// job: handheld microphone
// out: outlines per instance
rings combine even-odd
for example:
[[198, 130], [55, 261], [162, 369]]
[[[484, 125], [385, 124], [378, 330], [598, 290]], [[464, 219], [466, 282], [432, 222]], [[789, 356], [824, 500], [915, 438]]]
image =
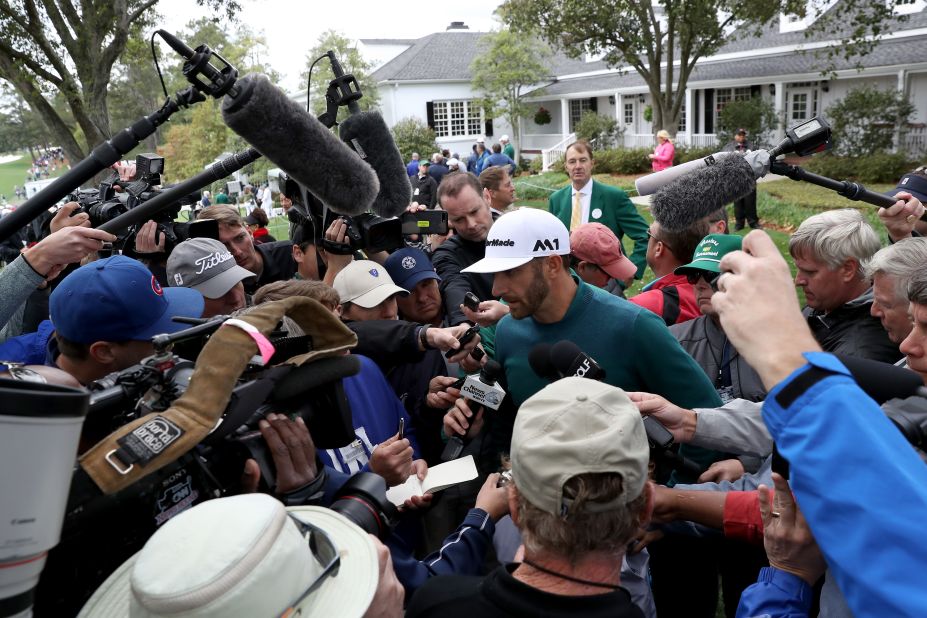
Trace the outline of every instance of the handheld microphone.
[[586, 354], [572, 341], [562, 340], [553, 345], [550, 350], [550, 356], [551, 364], [561, 377], [574, 376], [600, 381], [604, 381], [606, 377], [606, 371], [596, 361]]
[[372, 111], [354, 113], [340, 124], [340, 136], [343, 142], [347, 143], [359, 157], [372, 167], [379, 181], [380, 189], [372, 204], [373, 212], [384, 217], [400, 216], [411, 202], [411, 186], [402, 157], [390, 131], [380, 113]]
[[315, 118], [270, 82], [265, 75], [250, 74], [238, 81], [243, 90], [235, 100], [227, 97], [222, 102], [223, 117], [229, 127], [336, 213], [351, 216], [366, 213], [381, 188], [373, 170]]
[[535, 345], [531, 350], [528, 357], [529, 364], [535, 374], [549, 382], [555, 381], [561, 377], [551, 361], [551, 345], [545, 342], [542, 342]]
[[[479, 404], [471, 408], [474, 418], [482, 406], [495, 410], [501, 405], [506, 393], [497, 382], [502, 374], [502, 366], [494, 360], [489, 360], [483, 367], [479, 374], [467, 376], [461, 389], [461, 394], [466, 400]], [[463, 449], [470, 440], [465, 436], [450, 436], [441, 457], [441, 461], [448, 461], [459, 458]]]
[[727, 204], [749, 195], [756, 187], [756, 177], [753, 166], [742, 156], [737, 155], [724, 158], [718, 163], [678, 178], [657, 191], [651, 202], [651, 211], [656, 221], [665, 229], [672, 232], [684, 230], [701, 219], [715, 212]]

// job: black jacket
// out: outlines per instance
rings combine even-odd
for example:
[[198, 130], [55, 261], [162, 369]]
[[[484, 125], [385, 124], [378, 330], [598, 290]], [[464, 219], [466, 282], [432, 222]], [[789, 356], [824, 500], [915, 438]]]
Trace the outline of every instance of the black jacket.
[[803, 311], [813, 335], [825, 352], [869, 359], [893, 364], [902, 356], [897, 345], [891, 342], [879, 319], [869, 314], [873, 298], [871, 289], [860, 297], [826, 314], [818, 312], [806, 307]]
[[438, 274], [442, 279], [440, 288], [449, 324], [455, 326], [467, 320], [459, 308], [467, 292], [472, 291], [482, 301], [492, 299], [493, 274], [464, 273], [460, 271], [485, 257], [485, 243], [468, 241], [456, 235], [449, 238], [434, 251], [432, 262]]
[[292, 241], [286, 240], [259, 244], [255, 244], [255, 250], [259, 252], [263, 260], [263, 269], [259, 277], [244, 280], [245, 291], [249, 294], [253, 294], [260, 287], [268, 283], [291, 279], [297, 271], [297, 265], [292, 256]]
[[425, 176], [421, 176], [417, 175], [410, 178], [410, 182], [412, 187], [412, 201], [432, 209], [435, 206], [437, 197], [437, 183], [434, 178], [426, 174]]

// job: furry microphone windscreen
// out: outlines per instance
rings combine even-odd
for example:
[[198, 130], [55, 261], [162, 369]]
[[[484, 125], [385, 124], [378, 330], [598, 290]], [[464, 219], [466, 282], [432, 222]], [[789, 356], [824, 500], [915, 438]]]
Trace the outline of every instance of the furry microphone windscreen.
[[226, 124], [268, 159], [278, 166], [335, 212], [351, 216], [366, 212], [374, 201], [380, 188], [375, 172], [320, 122], [261, 74], [250, 74], [238, 81], [242, 92], [233, 99], [226, 96], [222, 104], [222, 113]]
[[723, 206], [748, 195], [757, 188], [753, 169], [743, 156], [729, 156], [716, 165], [709, 166], [677, 179], [661, 188], [653, 197], [651, 203], [651, 213], [662, 228], [674, 232], [684, 230], [697, 221], [715, 212]]
[[400, 216], [411, 203], [411, 186], [404, 162], [392, 135], [383, 118], [378, 112], [368, 111], [352, 115], [342, 122], [340, 128], [341, 139], [372, 167], [379, 180], [380, 190], [373, 203], [373, 211], [383, 217]]

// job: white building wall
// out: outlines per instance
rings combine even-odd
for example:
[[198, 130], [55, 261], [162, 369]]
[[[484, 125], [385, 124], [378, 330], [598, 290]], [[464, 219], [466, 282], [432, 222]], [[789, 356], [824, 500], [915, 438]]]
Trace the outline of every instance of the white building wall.
[[915, 73], [908, 76], [908, 90], [909, 98], [915, 105], [915, 113], [912, 117], [912, 122], [922, 123], [927, 122], [927, 73]]

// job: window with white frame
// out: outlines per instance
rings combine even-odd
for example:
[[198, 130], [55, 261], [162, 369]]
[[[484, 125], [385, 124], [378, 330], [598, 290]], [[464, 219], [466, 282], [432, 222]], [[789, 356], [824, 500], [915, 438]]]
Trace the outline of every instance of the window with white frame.
[[579, 121], [583, 113], [591, 110], [590, 99], [574, 99], [570, 101], [570, 126], [572, 130]]
[[896, 14], [908, 14], [921, 12], [927, 6], [927, 2], [924, 0], [886, 0], [892, 5], [893, 9]]
[[751, 87], [738, 87], [736, 88], [720, 88], [715, 90], [715, 118], [716, 122], [720, 113], [727, 104], [733, 101], [745, 101], [751, 99]]
[[634, 105], [633, 101], [628, 103], [624, 103], [624, 108], [623, 112], [624, 118], [624, 124], [629, 126], [634, 124]]
[[483, 110], [475, 101], [465, 100], [456, 100], [452, 101], [433, 101], [433, 114], [434, 130], [437, 137], [478, 136], [483, 133], [484, 121]]
[[680, 108], [679, 122], [677, 131], [681, 132], [686, 132], [686, 107], [684, 103]]

